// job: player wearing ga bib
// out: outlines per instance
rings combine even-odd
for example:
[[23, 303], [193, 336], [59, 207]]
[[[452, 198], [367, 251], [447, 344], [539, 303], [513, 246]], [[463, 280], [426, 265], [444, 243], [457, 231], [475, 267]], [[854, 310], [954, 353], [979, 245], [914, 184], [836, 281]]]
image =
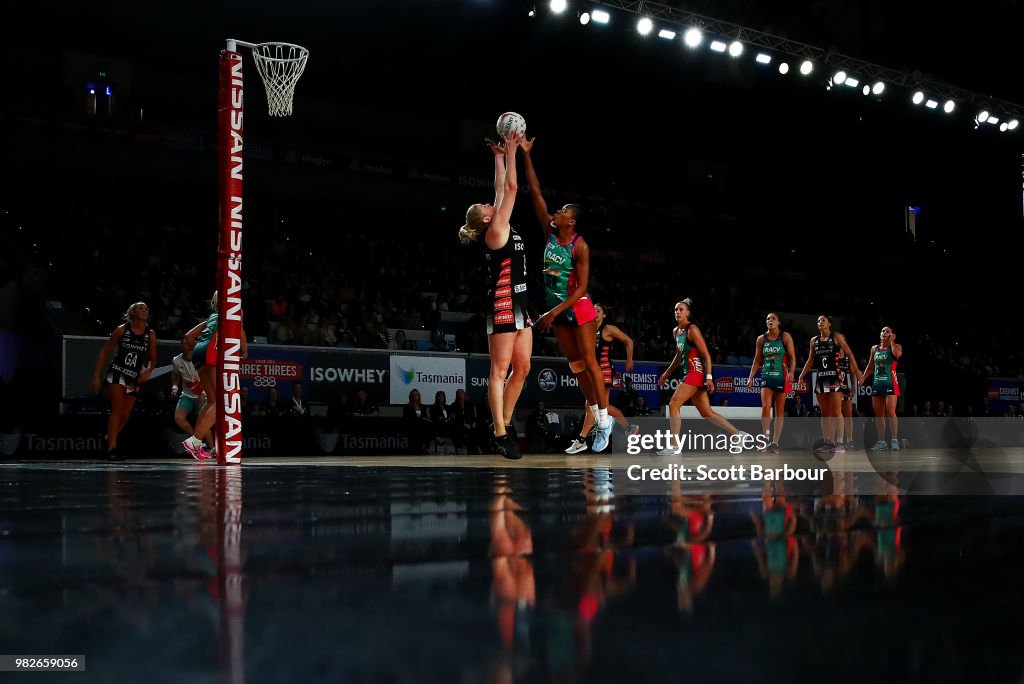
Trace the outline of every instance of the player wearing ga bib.
[[872, 359], [874, 366], [874, 373], [872, 385], [872, 396], [879, 396], [894, 395], [897, 397], [901, 396], [896, 371], [898, 361], [894, 355], [891, 348], [878, 345], [873, 352]]
[[[565, 244], [560, 242], [553, 231], [549, 236], [544, 253], [543, 270], [545, 286], [546, 302], [549, 309], [557, 306], [566, 300], [579, 284], [576, 272], [575, 246], [581, 237], [578, 233], [573, 235], [569, 243]], [[554, 319], [554, 324], [579, 327], [596, 319], [597, 315], [588, 294], [584, 295]]]

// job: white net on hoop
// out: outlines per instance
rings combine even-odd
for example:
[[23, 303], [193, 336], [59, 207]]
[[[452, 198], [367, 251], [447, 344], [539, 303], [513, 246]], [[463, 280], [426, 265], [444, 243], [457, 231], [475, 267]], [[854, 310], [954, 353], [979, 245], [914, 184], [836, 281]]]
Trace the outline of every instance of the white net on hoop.
[[252, 52], [258, 71], [265, 85], [268, 103], [268, 111], [271, 116], [288, 116], [292, 114], [293, 97], [296, 84], [303, 72], [308, 56], [308, 50], [298, 45], [272, 42], [257, 45]]

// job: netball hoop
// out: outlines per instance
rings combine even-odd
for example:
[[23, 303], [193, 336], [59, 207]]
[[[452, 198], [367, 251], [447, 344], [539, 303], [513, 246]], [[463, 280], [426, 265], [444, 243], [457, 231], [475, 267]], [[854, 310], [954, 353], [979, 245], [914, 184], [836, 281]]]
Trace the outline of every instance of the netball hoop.
[[217, 417], [215, 427], [217, 460], [220, 465], [241, 463], [242, 447], [241, 388], [243, 337], [242, 311], [243, 159], [243, 97], [244, 93], [243, 58], [238, 46], [250, 48], [266, 90], [269, 114], [274, 117], [291, 115], [295, 86], [305, 67], [309, 51], [297, 45], [274, 42], [255, 44], [230, 38], [220, 56], [218, 114], [219, 239], [217, 261], [218, 319], [217, 345], [218, 379], [217, 397], [207, 399], [215, 402]]

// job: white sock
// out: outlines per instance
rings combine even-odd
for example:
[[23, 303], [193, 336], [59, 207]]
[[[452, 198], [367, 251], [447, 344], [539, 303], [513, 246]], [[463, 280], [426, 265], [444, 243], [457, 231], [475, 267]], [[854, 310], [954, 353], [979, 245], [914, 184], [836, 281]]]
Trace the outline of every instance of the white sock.
[[609, 420], [608, 412], [607, 408], [603, 408], [598, 410], [598, 424], [603, 428], [608, 426]]
[[600, 423], [600, 413], [599, 408], [597, 404], [589, 405], [589, 408], [593, 416], [595, 421], [599, 427], [603, 424]]
[[199, 440], [193, 435], [188, 438], [188, 443], [194, 447], [199, 447], [204, 446], [203, 442]]

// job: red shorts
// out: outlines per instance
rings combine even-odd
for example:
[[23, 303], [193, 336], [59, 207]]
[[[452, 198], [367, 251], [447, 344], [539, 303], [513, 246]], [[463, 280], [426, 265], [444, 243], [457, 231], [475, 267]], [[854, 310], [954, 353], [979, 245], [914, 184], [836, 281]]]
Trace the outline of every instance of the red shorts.
[[553, 322], [554, 325], [563, 325], [575, 327], [580, 327], [596, 319], [596, 311], [588, 295], [584, 295], [570, 307], [556, 317]]
[[705, 374], [700, 370], [691, 370], [684, 376], [683, 383], [689, 385], [697, 387], [704, 388], [706, 383]]

